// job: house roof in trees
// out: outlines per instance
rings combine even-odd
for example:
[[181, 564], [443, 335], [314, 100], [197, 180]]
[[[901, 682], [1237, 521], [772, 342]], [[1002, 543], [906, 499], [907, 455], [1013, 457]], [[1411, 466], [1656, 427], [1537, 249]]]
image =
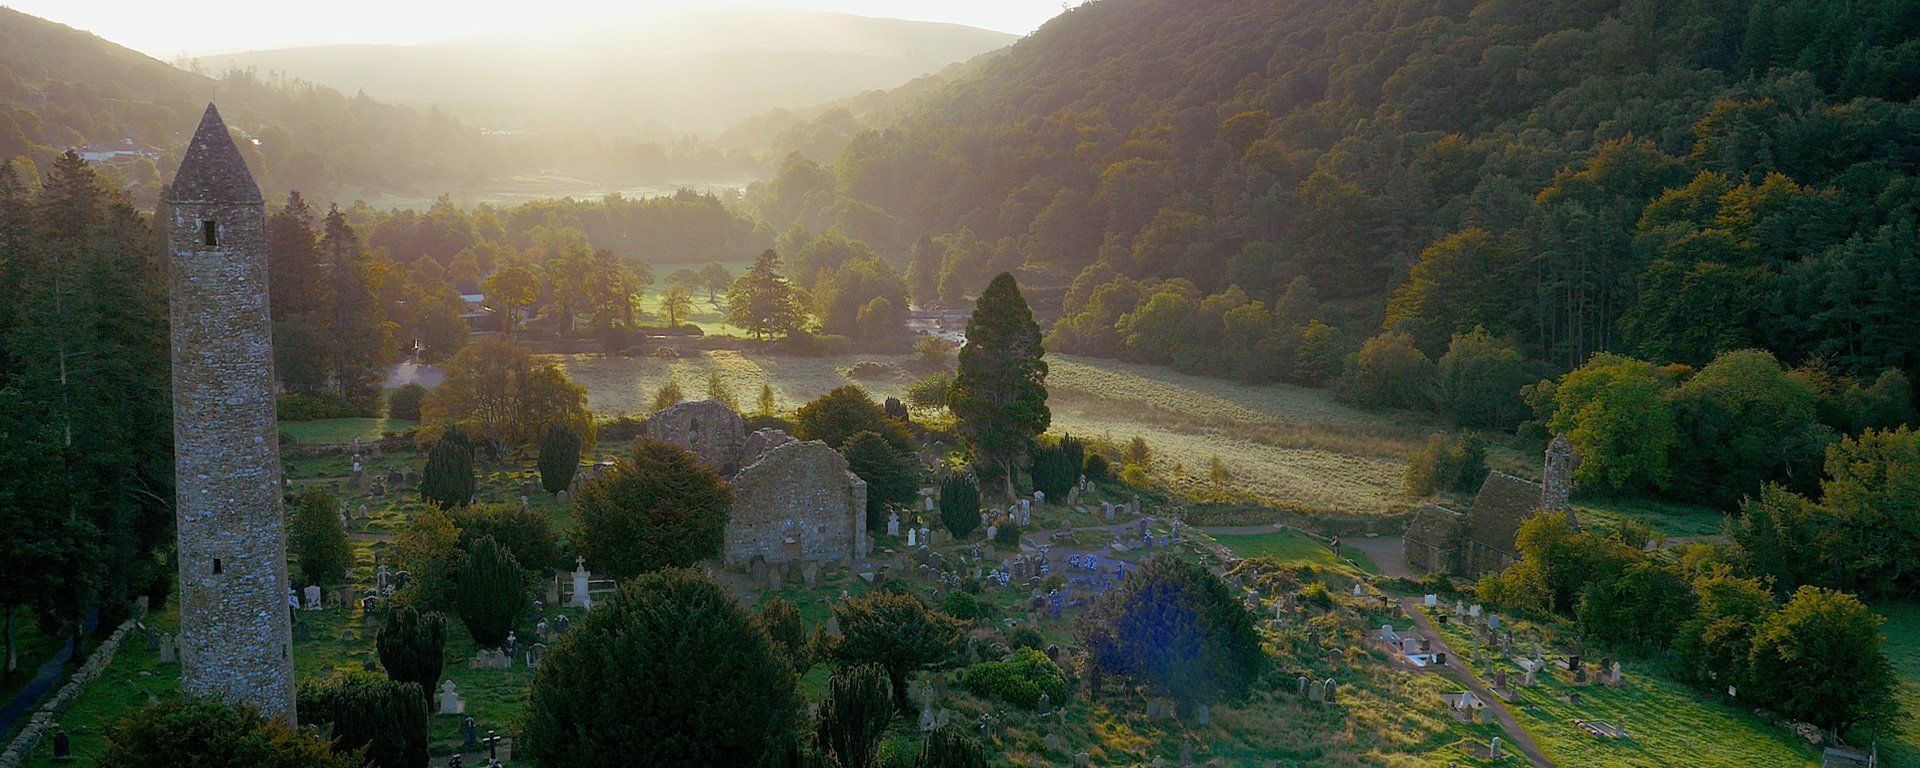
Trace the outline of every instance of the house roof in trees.
[[170, 203], [227, 203], [260, 204], [264, 201], [258, 188], [230, 134], [214, 105], [210, 103], [188, 147], [166, 197]]
[[1489, 472], [1465, 519], [1467, 538], [1482, 545], [1510, 554], [1516, 550], [1515, 539], [1519, 528], [1541, 505], [1541, 485], [1497, 471]]

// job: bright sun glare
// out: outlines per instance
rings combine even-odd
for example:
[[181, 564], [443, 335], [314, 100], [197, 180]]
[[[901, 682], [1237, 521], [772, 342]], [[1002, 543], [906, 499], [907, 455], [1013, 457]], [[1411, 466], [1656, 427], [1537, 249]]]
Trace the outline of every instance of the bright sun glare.
[[[341, 0], [325, 7], [267, 4], [252, 0], [197, 0], [163, 4], [122, 0], [79, 2], [72, 0], [7, 0], [15, 9], [95, 33], [107, 39], [164, 59], [184, 53], [199, 55], [268, 48], [339, 43], [409, 44], [642, 14], [652, 10], [715, 5], [684, 0], [574, 0], [562, 3], [528, 3], [523, 0], [476, 0], [455, 4], [414, 0]], [[968, 25], [1016, 34], [1029, 33], [1062, 10], [1060, 0], [750, 0], [739, 5], [795, 8]]]

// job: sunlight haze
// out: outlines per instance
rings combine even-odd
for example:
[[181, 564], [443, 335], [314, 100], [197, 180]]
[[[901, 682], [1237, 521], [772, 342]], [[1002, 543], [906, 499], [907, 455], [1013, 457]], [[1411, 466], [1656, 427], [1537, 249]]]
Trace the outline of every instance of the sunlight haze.
[[[70, 0], [12, 0], [7, 6], [100, 35], [104, 38], [166, 60], [182, 54], [203, 55], [255, 49], [346, 43], [421, 43], [606, 19], [629, 18], [652, 11], [717, 5], [676, 0], [595, 0], [542, 4], [496, 0], [478, 0], [453, 6], [441, 3], [348, 0], [310, 11], [237, 0], [189, 0], [181, 3], [77, 2]], [[761, 0], [740, 6], [791, 8], [959, 24], [1024, 35], [1062, 11], [1058, 0]]]

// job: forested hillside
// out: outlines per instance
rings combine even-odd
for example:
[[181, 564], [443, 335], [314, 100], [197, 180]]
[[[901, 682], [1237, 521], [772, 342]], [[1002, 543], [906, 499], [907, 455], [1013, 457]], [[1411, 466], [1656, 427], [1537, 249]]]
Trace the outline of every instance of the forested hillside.
[[0, 6], [0, 158], [24, 157], [45, 172], [67, 148], [130, 139], [150, 156], [113, 161], [102, 170], [131, 186], [138, 201], [150, 205], [161, 181], [172, 173], [198, 113], [217, 98], [230, 126], [243, 134], [238, 143], [263, 190], [272, 197], [295, 188], [315, 192], [347, 185], [362, 189], [437, 189], [481, 179], [494, 170], [479, 132], [441, 113], [394, 106], [297, 81], [272, 81], [239, 71], [217, 80], [184, 71], [91, 35]]
[[960, 302], [1000, 269], [1021, 269], [1023, 284], [1066, 290], [1050, 349], [1165, 363], [1217, 375], [1323, 383], [1341, 372], [1341, 358], [1384, 329], [1408, 336], [1420, 356], [1437, 360], [1455, 335], [1481, 327], [1548, 373], [1571, 369], [1602, 350], [1699, 367], [1726, 350], [1763, 346], [1791, 367], [1821, 359], [1840, 374], [1871, 378], [1889, 367], [1920, 374], [1920, 260], [1914, 244], [1920, 150], [1920, 3], [1739, 0], [1524, 2], [1517, 0], [1098, 0], [1071, 10], [999, 57], [925, 96], [916, 115], [856, 137], [830, 168], [796, 157], [757, 196], [758, 211], [777, 229], [838, 230], [909, 262], [909, 282], [919, 303]]

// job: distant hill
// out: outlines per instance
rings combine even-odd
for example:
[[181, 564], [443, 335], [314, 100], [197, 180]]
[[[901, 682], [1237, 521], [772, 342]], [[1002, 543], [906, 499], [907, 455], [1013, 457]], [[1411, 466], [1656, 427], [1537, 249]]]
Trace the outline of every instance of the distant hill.
[[207, 101], [217, 100], [230, 127], [243, 135], [240, 146], [264, 191], [271, 199], [295, 187], [315, 194], [341, 188], [374, 189], [440, 188], [477, 181], [495, 169], [478, 132], [441, 113], [401, 107], [311, 84], [238, 75], [215, 79], [182, 70], [82, 31], [0, 6], [0, 160], [24, 156], [43, 171], [65, 149], [130, 140], [141, 153], [107, 162], [106, 171], [129, 185], [140, 202], [150, 203], [174, 166]]
[[[1920, 321], [1907, 322], [1920, 290], [1920, 265], [1912, 246], [1920, 174], [1920, 2], [1885, 0], [1838, 4], [1816, 0], [1098, 0], [1074, 7], [996, 57], [928, 91], [906, 117], [855, 136], [830, 164], [795, 159], [751, 197], [774, 231], [837, 229], [909, 264], [916, 302], [954, 301], [1006, 268], [1030, 285], [1064, 292], [1063, 315], [1049, 348], [1259, 377], [1215, 358], [1225, 334], [1258, 335], [1273, 324], [1272, 350], [1246, 363], [1291, 359], [1301, 322], [1321, 319], [1341, 329], [1340, 354], [1386, 328], [1411, 335], [1436, 360], [1452, 335], [1483, 326], [1532, 358], [1564, 370], [1603, 350], [1699, 366], [1726, 349], [1765, 347], [1790, 364], [1822, 360], [1847, 373], [1871, 376], [1891, 366], [1920, 374]], [[1224, 327], [1223, 312], [1253, 306]]]
[[233, 67], [282, 74], [385, 100], [419, 106], [434, 105], [492, 128], [592, 129], [658, 140], [696, 132], [712, 133], [770, 109], [809, 107], [876, 89], [892, 88], [1015, 41], [1012, 35], [963, 26], [792, 10], [707, 8], [662, 13], [600, 24], [421, 45], [326, 46], [258, 51], [203, 57], [200, 64], [214, 72]]

